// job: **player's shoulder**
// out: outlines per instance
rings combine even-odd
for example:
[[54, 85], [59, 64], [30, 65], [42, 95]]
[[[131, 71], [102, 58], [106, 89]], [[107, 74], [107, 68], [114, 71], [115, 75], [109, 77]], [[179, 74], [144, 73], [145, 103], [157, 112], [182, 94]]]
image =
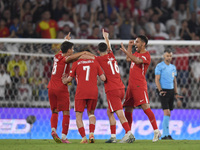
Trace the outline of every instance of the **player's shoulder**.
[[157, 68], [159, 67], [159, 68], [163, 66], [164, 66], [164, 61], [161, 62], [156, 65], [156, 69]]

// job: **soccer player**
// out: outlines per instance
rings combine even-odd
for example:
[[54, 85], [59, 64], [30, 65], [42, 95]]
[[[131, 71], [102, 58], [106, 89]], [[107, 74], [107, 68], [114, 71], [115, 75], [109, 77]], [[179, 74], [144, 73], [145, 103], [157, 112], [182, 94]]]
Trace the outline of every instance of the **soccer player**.
[[76, 78], [77, 83], [77, 87], [75, 97], [75, 104], [74, 109], [76, 113], [76, 122], [78, 129], [79, 132], [82, 137], [82, 141], [79, 143], [88, 143], [87, 140], [85, 132], [84, 125], [82, 120], [82, 116], [84, 111], [85, 106], [87, 105], [87, 111], [89, 119], [89, 128], [90, 132], [89, 137], [89, 141], [90, 143], [94, 143], [94, 134], [96, 119], [94, 115], [94, 111], [96, 107], [98, 97], [97, 76], [98, 74], [102, 81], [103, 81], [107, 80], [98, 62], [94, 59], [79, 59], [79, 60], [73, 63], [72, 68], [70, 72], [70, 74], [68, 78], [64, 77], [62, 79], [63, 83], [66, 84], [72, 81], [73, 78]]
[[170, 49], [166, 49], [164, 52], [164, 61], [158, 63], [155, 69], [155, 81], [158, 91], [159, 95], [159, 99], [161, 103], [161, 104], [164, 114], [162, 125], [163, 127], [163, 137], [160, 139], [164, 140], [166, 139], [173, 140], [171, 136], [170, 134], [169, 136], [169, 122], [171, 113], [170, 113], [173, 108], [174, 99], [174, 95], [177, 100], [177, 104], [180, 105], [181, 105], [181, 100], [178, 98], [182, 98], [182, 96], [179, 96], [177, 92], [177, 84], [176, 79], [177, 73], [176, 68], [172, 63], [171, 65], [172, 57], [172, 52]]
[[[120, 48], [126, 55], [126, 59], [128, 62], [131, 61], [131, 63], [129, 75], [129, 83], [127, 89], [125, 100], [124, 104], [123, 105], [125, 108], [125, 115], [128, 121], [130, 128], [133, 120], [132, 115], [132, 114], [134, 107], [141, 106], [141, 107], [146, 115], [147, 115], [154, 130], [154, 137], [152, 141], [154, 142], [158, 141], [161, 135], [160, 131], [158, 129], [155, 116], [150, 107], [149, 102], [147, 91], [147, 83], [145, 77], [146, 72], [150, 63], [151, 59], [149, 52], [146, 51], [146, 46], [148, 42], [148, 41], [147, 37], [143, 35], [139, 35], [136, 39], [137, 40], [130, 40], [129, 42], [128, 49], [127, 51], [121, 42], [121, 48]], [[135, 45], [136, 51], [133, 55], [132, 53], [132, 46]]]
[[[70, 63], [74, 61], [84, 54], [86, 54], [89, 52], [82, 52], [74, 54], [73, 53], [73, 43], [66, 41], [61, 44], [60, 49], [61, 49], [59, 53], [54, 56], [54, 62], [52, 72], [51, 79], [48, 85], [48, 93], [50, 105], [52, 111], [51, 122], [51, 128], [52, 132], [51, 134], [56, 143], [70, 143], [66, 138], [66, 136], [68, 132], [70, 117], [69, 111], [70, 109], [70, 102], [68, 89], [67, 85], [64, 85], [61, 78], [63, 74], [69, 74], [70, 68]], [[63, 112], [62, 131], [62, 139], [59, 138], [56, 132], [58, 119], [58, 114], [59, 110]], [[69, 33], [66, 38], [66, 39], [70, 39]]]
[[[117, 62], [115, 57], [111, 49], [111, 47], [108, 38], [109, 34], [103, 30], [103, 36], [106, 41], [106, 43], [100, 43], [98, 46], [99, 51], [101, 55], [95, 58], [99, 63], [103, 69], [105, 73], [107, 79], [105, 83], [104, 84], [107, 97], [108, 107], [107, 112], [109, 119], [110, 122], [111, 138], [105, 142], [108, 143], [115, 143], [117, 142], [116, 137], [116, 121], [114, 116], [114, 112], [116, 113], [121, 123], [127, 134], [120, 142], [121, 143], [131, 143], [136, 140], [135, 139], [134, 135], [132, 133], [126, 118], [125, 118], [123, 110], [122, 101], [124, 97], [125, 93], [124, 87], [125, 89], [125, 87], [121, 79]], [[108, 52], [107, 50], [108, 47]]]

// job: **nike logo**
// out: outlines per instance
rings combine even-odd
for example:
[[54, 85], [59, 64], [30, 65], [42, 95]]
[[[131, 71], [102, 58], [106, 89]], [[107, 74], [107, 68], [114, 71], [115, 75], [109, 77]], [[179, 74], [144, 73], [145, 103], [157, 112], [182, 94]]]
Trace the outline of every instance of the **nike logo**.
[[140, 100], [140, 102], [144, 101], [144, 99], [142, 100]]
[[191, 123], [190, 123], [187, 130], [189, 134], [193, 134], [199, 131], [200, 131], [200, 126], [195, 127], [193, 128]]

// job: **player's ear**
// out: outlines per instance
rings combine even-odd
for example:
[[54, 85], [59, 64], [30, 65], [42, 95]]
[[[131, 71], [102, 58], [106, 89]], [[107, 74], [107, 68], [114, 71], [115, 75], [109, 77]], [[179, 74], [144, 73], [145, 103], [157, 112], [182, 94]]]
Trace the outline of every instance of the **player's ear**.
[[98, 49], [97, 53], [100, 54], [100, 51]]

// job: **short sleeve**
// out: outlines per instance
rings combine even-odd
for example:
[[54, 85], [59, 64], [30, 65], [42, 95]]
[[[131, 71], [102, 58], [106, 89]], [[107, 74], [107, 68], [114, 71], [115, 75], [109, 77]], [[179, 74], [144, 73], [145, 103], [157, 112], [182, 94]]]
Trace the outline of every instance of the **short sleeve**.
[[72, 66], [72, 68], [71, 68], [69, 76], [74, 77], [75, 77], [76, 71], [76, 67], [77, 69], [76, 65], [77, 67], [76, 63], [73, 63]]
[[11, 83], [11, 80], [9, 75], [6, 75], [6, 81], [7, 83]]
[[155, 69], [155, 75], [161, 75], [161, 66], [158, 64]]
[[138, 57], [142, 59], [144, 64], [150, 64], [151, 60], [150, 55], [141, 55], [143, 56]]

